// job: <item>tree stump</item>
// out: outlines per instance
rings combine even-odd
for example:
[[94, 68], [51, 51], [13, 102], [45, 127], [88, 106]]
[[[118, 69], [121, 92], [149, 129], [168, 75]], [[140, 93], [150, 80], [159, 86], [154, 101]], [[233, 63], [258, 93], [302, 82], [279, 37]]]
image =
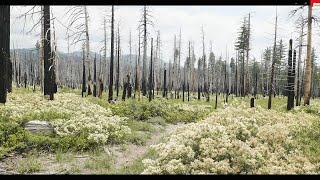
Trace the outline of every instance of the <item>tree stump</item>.
[[253, 108], [254, 106], [254, 98], [252, 96], [250, 103], [250, 107]]

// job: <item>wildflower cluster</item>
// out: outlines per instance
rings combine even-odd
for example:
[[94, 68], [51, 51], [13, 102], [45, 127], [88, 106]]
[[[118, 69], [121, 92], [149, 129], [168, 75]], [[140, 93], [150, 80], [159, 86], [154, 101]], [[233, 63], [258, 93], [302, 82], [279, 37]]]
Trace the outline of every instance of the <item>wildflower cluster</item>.
[[249, 174], [291, 174], [314, 173], [318, 171], [319, 165], [311, 163], [299, 147], [293, 136], [294, 130], [299, 127], [308, 127], [314, 118], [314, 116], [301, 112], [293, 113], [277, 112], [273, 110], [266, 110], [260, 107], [254, 108], [249, 108], [243, 104], [235, 106], [227, 106], [223, 109], [218, 110], [205, 120], [197, 123], [191, 123], [177, 129], [165, 138], [165, 142], [152, 146], [156, 153], [156, 157], [152, 159], [144, 159], [143, 161], [145, 168], [142, 174]]
[[45, 120], [49, 120], [53, 126], [56, 133], [60, 136], [76, 135], [82, 133], [86, 133], [89, 140], [93, 140], [97, 143], [117, 142], [122, 140], [126, 135], [130, 133], [130, 128], [126, 124], [126, 117], [113, 116], [111, 110], [89, 102], [89, 101], [71, 93], [59, 93], [55, 95], [55, 100], [51, 101], [46, 100], [40, 93], [30, 94], [32, 93], [24, 94], [14, 93], [8, 95], [8, 101], [5, 105], [0, 107], [0, 116], [6, 117], [13, 120], [19, 121], [36, 120], [34, 119]]

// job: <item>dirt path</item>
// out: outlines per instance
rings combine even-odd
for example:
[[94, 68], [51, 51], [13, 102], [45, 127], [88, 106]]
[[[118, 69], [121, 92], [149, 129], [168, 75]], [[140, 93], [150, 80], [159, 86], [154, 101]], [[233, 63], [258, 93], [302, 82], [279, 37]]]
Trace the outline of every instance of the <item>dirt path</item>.
[[114, 166], [115, 164], [115, 169], [118, 170], [122, 167], [127, 165], [133, 162], [138, 158], [142, 156], [147, 151], [150, 146], [159, 143], [160, 140], [178, 127], [182, 125], [183, 124], [175, 124], [177, 125], [172, 124], [168, 124], [165, 126], [159, 126], [159, 128], [163, 128], [163, 130], [161, 130], [151, 136], [151, 137], [144, 146], [134, 145], [136, 144], [130, 144], [126, 146], [126, 150], [121, 152], [120, 147], [116, 146], [109, 149], [114, 156], [115, 154], [115, 161]]
[[[107, 147], [108, 151], [104, 152], [107, 154], [101, 154], [101, 158], [108, 154], [113, 157], [112, 168], [111, 173], [117, 173], [121, 168], [125, 167], [133, 162], [147, 152], [148, 148], [152, 145], [159, 143], [160, 140], [178, 127], [183, 124], [167, 124], [164, 126], [158, 125], [154, 126], [158, 129], [145, 144], [141, 146], [133, 144], [129, 144], [125, 146], [125, 150], [121, 149], [120, 145], [115, 146]], [[100, 172], [94, 169], [89, 169], [85, 167], [86, 162], [90, 161], [90, 154], [86, 153], [64, 153], [61, 162], [57, 162], [56, 158], [56, 154], [49, 154], [45, 153], [40, 155], [35, 159], [41, 161], [41, 170], [33, 173], [27, 173], [30, 174], [71, 174], [75, 173], [88, 174], [99, 174]], [[17, 171], [17, 163], [18, 159], [26, 159], [21, 155], [13, 155], [13, 156], [6, 159], [7, 160], [0, 161], [0, 174], [19, 174]]]

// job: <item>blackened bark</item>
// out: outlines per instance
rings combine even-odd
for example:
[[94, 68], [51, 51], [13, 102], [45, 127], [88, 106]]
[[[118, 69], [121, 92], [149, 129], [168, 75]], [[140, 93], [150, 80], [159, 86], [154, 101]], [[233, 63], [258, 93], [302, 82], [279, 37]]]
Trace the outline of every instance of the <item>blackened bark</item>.
[[291, 100], [291, 84], [292, 68], [292, 39], [290, 39], [289, 42], [289, 48], [288, 63], [288, 76], [287, 89], [286, 87], [287, 91], [287, 95], [288, 97], [287, 104], [287, 110], [291, 110], [292, 108], [290, 98]]
[[27, 75], [25, 71], [24, 78], [24, 87], [27, 88]]
[[166, 96], [166, 68], [164, 71], [164, 77], [163, 90], [163, 98], [167, 97]]
[[255, 100], [254, 96], [252, 99], [251, 97], [250, 106], [252, 109], [254, 106], [254, 98]]
[[127, 85], [129, 84], [125, 83], [124, 83], [123, 87], [125, 87], [123, 89], [122, 100], [125, 101], [126, 93], [127, 89]]
[[217, 109], [218, 96], [218, 92], [216, 88], [216, 94], [215, 105], [215, 109]]
[[153, 84], [152, 77], [152, 68], [153, 70], [152, 66], [153, 62], [152, 60], [153, 50], [153, 38], [151, 38], [151, 53], [150, 64], [150, 68], [149, 83], [149, 102], [151, 102], [152, 96], [152, 90], [153, 86], [152, 82]]
[[54, 71], [53, 60], [51, 52], [51, 42], [50, 23], [50, 7], [47, 5], [45, 5], [43, 9], [44, 17], [44, 32], [47, 32], [45, 33], [44, 44], [44, 75], [45, 73], [44, 80], [44, 95], [50, 95], [50, 100], [53, 100], [54, 96], [53, 97], [54, 89]]
[[86, 93], [86, 81], [85, 66], [85, 52], [83, 47], [83, 70], [82, 85], [82, 96], [83, 98], [85, 91]]
[[10, 6], [8, 5], [1, 5], [0, 8], [0, 103], [5, 103], [7, 98], [7, 87], [8, 75], [7, 71], [8, 67], [10, 50]]
[[110, 66], [110, 75], [109, 79], [110, 77], [109, 88], [109, 94], [108, 101], [111, 102], [113, 98], [113, 69], [114, 53], [114, 7], [112, 4], [112, 13], [111, 30], [111, 49]]
[[185, 94], [184, 96], [185, 90], [185, 83], [183, 83], [183, 103], [185, 100]]
[[120, 36], [119, 25], [118, 28], [118, 43], [117, 43], [118, 45], [117, 52], [118, 50], [117, 55], [117, 70], [116, 85], [116, 96], [118, 100], [119, 94], [119, 79], [120, 75], [119, 77], [120, 73]]
[[200, 86], [198, 84], [198, 100], [200, 100]]
[[96, 83], [97, 85], [96, 72], [96, 57], [95, 55], [94, 62], [94, 81], [93, 92], [93, 96], [96, 97], [97, 95], [97, 88]]

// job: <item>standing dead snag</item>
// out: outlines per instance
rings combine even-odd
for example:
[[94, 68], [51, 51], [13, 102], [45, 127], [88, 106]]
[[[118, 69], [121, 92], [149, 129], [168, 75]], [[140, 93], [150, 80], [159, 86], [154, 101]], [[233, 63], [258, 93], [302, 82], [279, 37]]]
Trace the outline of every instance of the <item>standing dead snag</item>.
[[274, 70], [276, 58], [276, 44], [277, 28], [277, 8], [276, 11], [276, 15], [275, 32], [274, 40], [273, 55], [271, 70], [271, 74], [270, 87], [268, 94], [269, 95], [268, 102], [268, 109], [271, 109], [272, 94], [274, 89], [273, 80], [274, 82]]
[[4, 103], [6, 102], [7, 94], [7, 86], [6, 88], [7, 82], [6, 84], [8, 74], [6, 72], [9, 60], [10, 46], [10, 6], [8, 5], [1, 5], [0, 8], [0, 29], [1, 27], [0, 36], [0, 103]]
[[307, 45], [307, 57], [306, 62], [305, 79], [305, 88], [304, 101], [304, 105], [309, 105], [310, 103], [310, 97], [311, 77], [311, 39], [312, 25], [311, 27], [312, 21], [312, 7], [313, 6], [309, 5], [308, 12], [308, 28]]
[[96, 97], [97, 96], [96, 91], [97, 93], [97, 88], [96, 83], [97, 85], [96, 71], [96, 56], [95, 54], [94, 61], [94, 75], [93, 90], [93, 96]]
[[[122, 100], [125, 101], [126, 94], [127, 88], [128, 83], [123, 83], [123, 89]], [[129, 75], [127, 75], [128, 80], [129, 82]]]
[[117, 64], [116, 79], [116, 99], [118, 99], [119, 93], [119, 86], [120, 70], [120, 38], [119, 23], [118, 25], [118, 37], [117, 46], [118, 44], [117, 51]]
[[304, 21], [301, 15], [300, 20], [301, 18], [301, 23], [300, 25], [301, 27], [299, 41], [299, 47], [298, 52], [299, 54], [297, 68], [297, 91], [296, 102], [296, 106], [300, 106], [301, 101], [300, 100], [301, 95], [299, 94], [301, 94], [300, 89], [300, 66], [302, 50], [302, 46], [304, 30]]
[[127, 86], [128, 96], [126, 97], [131, 98], [132, 96], [132, 84], [130, 82], [130, 77], [131, 76], [127, 75], [128, 81], [127, 79], [127, 84], [126, 88]]
[[250, 103], [250, 107], [253, 108], [254, 106], [254, 99], [256, 98], [252, 97]]
[[86, 93], [86, 81], [85, 66], [85, 49], [83, 44], [83, 71], [82, 86], [82, 96], [83, 98], [85, 91]]
[[292, 39], [290, 39], [289, 42], [289, 47], [288, 64], [288, 76], [287, 80], [288, 78], [287, 89], [287, 98], [288, 96], [287, 105], [287, 110], [291, 110], [293, 107], [291, 105], [291, 93], [292, 87], [291, 89], [292, 77]]
[[153, 38], [151, 38], [151, 54], [150, 63], [150, 67], [149, 82], [149, 102], [151, 102], [152, 98], [152, 88], [153, 86], [152, 81], [153, 83], [152, 78], [152, 62], [153, 48]]
[[24, 86], [26, 90], [27, 87], [27, 73], [25, 71], [24, 78]]
[[164, 77], [163, 90], [163, 98], [165, 98], [167, 93], [165, 92], [167, 92], [166, 83], [166, 69], [164, 69]]
[[98, 96], [101, 100], [102, 97], [103, 87], [103, 82], [101, 78], [99, 78], [98, 82], [99, 80], [99, 90], [98, 93], [99, 91]]
[[140, 23], [139, 28], [139, 33], [140, 31], [140, 27], [143, 26], [143, 55], [142, 80], [142, 92], [143, 96], [146, 96], [147, 92], [147, 55], [147, 25], [149, 25], [153, 26], [153, 22], [151, 20], [152, 17], [148, 8], [146, 7], [148, 6], [144, 6], [142, 10], [142, 16], [140, 21], [138, 22]]
[[50, 100], [53, 100], [54, 98], [54, 83], [55, 85], [54, 78], [54, 67], [52, 54], [51, 47], [51, 38], [50, 33], [51, 35], [50, 28], [50, 9], [48, 5], [45, 5], [43, 9], [44, 19], [44, 30], [45, 34], [44, 39], [44, 83], [44, 95], [50, 95]]
[[113, 98], [113, 69], [114, 53], [114, 7], [112, 4], [112, 11], [111, 28], [111, 48], [110, 65], [110, 75], [109, 79], [110, 77], [109, 88], [109, 94], [108, 101], [111, 102]]

